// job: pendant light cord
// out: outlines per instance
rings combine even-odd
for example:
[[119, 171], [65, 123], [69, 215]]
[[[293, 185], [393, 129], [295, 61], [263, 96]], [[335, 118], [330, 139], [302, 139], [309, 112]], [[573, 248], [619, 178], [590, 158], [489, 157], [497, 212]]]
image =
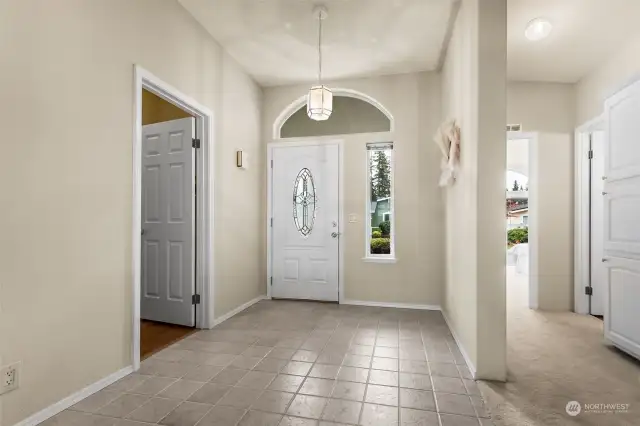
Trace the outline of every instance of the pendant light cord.
[[321, 47], [322, 31], [322, 11], [319, 11], [318, 14], [319, 19], [318, 44], [318, 54], [319, 60], [318, 73], [318, 77], [319, 85], [322, 85], [322, 51]]

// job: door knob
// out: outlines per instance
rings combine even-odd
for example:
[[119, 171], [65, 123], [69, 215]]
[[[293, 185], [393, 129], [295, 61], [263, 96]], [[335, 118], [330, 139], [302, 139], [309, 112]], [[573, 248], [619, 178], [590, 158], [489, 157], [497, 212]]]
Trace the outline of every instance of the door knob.
[[336, 238], [341, 234], [338, 232], [332, 232], [331, 234], [332, 238]]

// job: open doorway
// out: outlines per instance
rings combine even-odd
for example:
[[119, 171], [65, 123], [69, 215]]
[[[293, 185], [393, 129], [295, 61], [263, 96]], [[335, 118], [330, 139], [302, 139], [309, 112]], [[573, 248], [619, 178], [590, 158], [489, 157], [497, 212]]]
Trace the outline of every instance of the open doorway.
[[529, 202], [529, 176], [530, 172], [529, 157], [530, 139], [521, 137], [519, 138], [514, 135], [509, 136], [507, 142], [507, 171], [505, 184], [506, 188], [506, 228], [507, 242], [507, 303], [511, 306], [530, 306], [529, 275], [530, 271], [529, 264], [530, 260], [529, 251], [529, 229], [531, 212]]
[[133, 248], [132, 253], [133, 303], [133, 363], [134, 371], [140, 368], [140, 361], [192, 333], [198, 328], [212, 327], [214, 285], [212, 272], [213, 246], [213, 187], [212, 112], [140, 67], [135, 65], [134, 70], [133, 209]]
[[142, 201], [141, 234], [142, 242], [140, 345], [140, 357], [144, 359], [195, 332], [195, 318], [197, 307], [194, 303], [195, 287], [195, 243], [196, 227], [194, 214], [196, 210], [195, 183], [196, 170], [195, 153], [197, 134], [194, 116], [147, 90], [142, 88]]

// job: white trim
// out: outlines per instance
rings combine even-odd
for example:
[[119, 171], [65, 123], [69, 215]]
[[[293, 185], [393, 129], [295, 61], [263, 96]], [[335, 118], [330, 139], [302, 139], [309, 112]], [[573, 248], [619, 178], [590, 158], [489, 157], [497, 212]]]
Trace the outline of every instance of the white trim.
[[261, 295], [241, 305], [227, 313], [214, 320], [213, 325], [214, 327], [225, 321], [245, 310], [255, 304], [259, 302], [268, 298], [266, 295]]
[[395, 244], [395, 179], [395, 147], [391, 148], [390, 161], [391, 176], [390, 179], [390, 197], [384, 199], [390, 199], [391, 226], [390, 243], [390, 254], [375, 254], [371, 253], [371, 216], [371, 212], [370, 175], [370, 157], [371, 153], [368, 147], [369, 145], [386, 144], [394, 145], [393, 140], [383, 142], [370, 142], [365, 144], [366, 155], [365, 156], [366, 165], [364, 171], [366, 175], [365, 182], [365, 216], [364, 214], [365, 251], [364, 260], [371, 262], [380, 258], [379, 263], [395, 263], [396, 259]]
[[210, 262], [213, 257], [214, 213], [214, 149], [213, 112], [196, 101], [160, 79], [138, 65], [134, 65], [133, 177], [132, 271], [133, 294], [132, 319], [133, 323], [132, 344], [133, 351], [132, 358], [133, 370], [137, 371], [140, 367], [140, 282], [141, 260], [141, 211], [142, 189], [141, 174], [142, 140], [142, 88], [146, 89], [194, 116], [202, 146], [196, 153], [198, 176], [197, 190], [198, 208], [196, 225], [200, 236], [196, 250], [197, 265], [196, 278], [196, 291], [201, 295], [202, 301], [196, 321], [196, 328], [211, 328], [214, 316], [212, 298], [215, 289], [214, 276], [214, 265]]
[[84, 399], [94, 394], [133, 372], [133, 367], [129, 366], [118, 371], [92, 384], [69, 396], [57, 402], [14, 425], [15, 426], [35, 426], [47, 420]]
[[449, 329], [456, 343], [458, 348], [463, 356], [466, 364], [469, 369], [473, 379], [477, 379], [477, 370], [471, 359], [465, 349], [460, 338], [459, 337], [456, 332], [448, 318], [445, 311], [442, 309], [442, 314]]
[[366, 263], [392, 264], [397, 262], [397, 259], [395, 257], [391, 257], [387, 255], [380, 255], [378, 256], [373, 255], [362, 257], [362, 261]]
[[519, 132], [509, 131], [507, 134], [507, 141], [528, 139], [528, 164], [529, 173], [528, 180], [529, 184], [528, 199], [529, 221], [527, 225], [528, 230], [529, 250], [529, 289], [528, 306], [532, 309], [537, 309], [539, 304], [538, 297], [539, 291], [538, 248], [539, 242], [538, 223], [539, 218], [538, 205], [538, 170], [539, 168], [537, 151], [539, 133], [535, 132]]
[[603, 114], [577, 127], [574, 136], [575, 144], [574, 195], [575, 199], [574, 204], [574, 312], [581, 314], [589, 314], [589, 296], [585, 294], [585, 287], [590, 283], [589, 270], [589, 257], [590, 249], [589, 244], [590, 230], [589, 226], [590, 204], [590, 172], [588, 153], [590, 149], [588, 134], [598, 130], [604, 130], [605, 118]]
[[[371, 104], [383, 113], [390, 120], [390, 131], [394, 132], [394, 118], [390, 111], [381, 103], [372, 97], [356, 90], [345, 88], [331, 88], [334, 97], [338, 96], [355, 98]], [[307, 98], [307, 94], [304, 94], [289, 104], [278, 116], [273, 123], [272, 138], [273, 140], [281, 139], [281, 129], [285, 122], [297, 111], [306, 104]]]
[[[272, 194], [273, 187], [272, 170], [273, 148], [327, 145], [337, 145], [339, 148], [339, 223], [338, 231], [341, 235], [346, 226], [344, 214], [344, 139], [309, 137], [305, 138], [288, 139], [285, 141], [275, 141], [267, 144], [267, 213], [266, 217], [267, 225], [267, 298], [271, 300], [272, 256], [272, 234], [271, 219], [273, 215]], [[338, 260], [339, 264], [338, 289], [338, 303], [342, 303], [344, 296], [344, 238], [340, 237], [338, 245], [339, 255]]]
[[393, 308], [402, 309], [425, 310], [438, 311], [442, 311], [441, 306], [437, 305], [428, 305], [405, 303], [386, 302], [370, 301], [363, 301], [357, 300], [345, 299], [340, 303], [346, 305], [367, 306], [372, 307]]

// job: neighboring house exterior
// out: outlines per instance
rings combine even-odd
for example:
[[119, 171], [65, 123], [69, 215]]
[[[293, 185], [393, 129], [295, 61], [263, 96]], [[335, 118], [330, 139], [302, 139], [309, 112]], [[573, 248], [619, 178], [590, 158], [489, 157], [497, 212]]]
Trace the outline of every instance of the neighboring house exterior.
[[389, 221], [391, 217], [391, 213], [390, 198], [383, 198], [376, 201], [372, 201], [372, 207], [375, 205], [375, 208], [372, 208], [371, 221], [371, 228], [377, 228], [382, 221]]
[[517, 206], [512, 210], [507, 211], [507, 229], [522, 228], [528, 227], [529, 221], [528, 205], [523, 206]]

